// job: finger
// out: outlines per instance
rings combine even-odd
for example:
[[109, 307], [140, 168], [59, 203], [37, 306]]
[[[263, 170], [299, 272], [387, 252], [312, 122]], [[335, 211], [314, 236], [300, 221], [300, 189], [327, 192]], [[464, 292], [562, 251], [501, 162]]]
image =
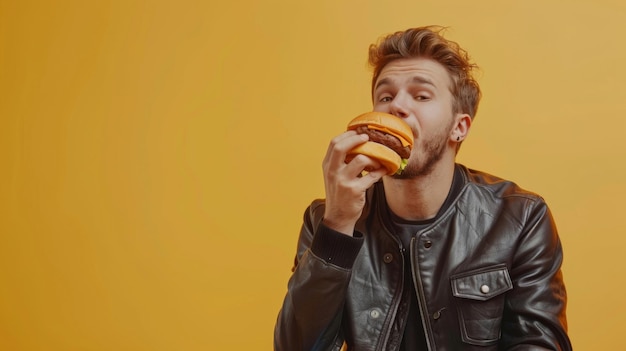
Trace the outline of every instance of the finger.
[[347, 172], [352, 175], [356, 176], [362, 173], [364, 170], [369, 172], [373, 170], [376, 170], [382, 167], [380, 163], [374, 159], [362, 154], [357, 154], [347, 163]]
[[367, 141], [370, 138], [365, 134], [357, 134], [353, 131], [348, 131], [332, 139], [327, 151], [324, 162], [329, 164], [333, 167], [338, 167], [345, 162], [347, 153], [355, 147]]
[[339, 145], [340, 145], [344, 143], [346, 139], [348, 139], [357, 135], [358, 134], [354, 131], [347, 131], [343, 133], [339, 135], [338, 135], [332, 139], [331, 140], [328, 147], [328, 151], [330, 151], [334, 149]]
[[374, 184], [380, 180], [383, 176], [387, 174], [387, 170], [383, 167], [380, 167], [365, 174], [357, 181], [361, 184], [360, 185], [364, 190], [369, 188]]

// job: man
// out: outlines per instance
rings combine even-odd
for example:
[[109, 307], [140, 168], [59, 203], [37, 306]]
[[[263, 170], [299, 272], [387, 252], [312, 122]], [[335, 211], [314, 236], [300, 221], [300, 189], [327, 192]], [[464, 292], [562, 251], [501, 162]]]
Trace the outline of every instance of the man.
[[367, 136], [348, 131], [332, 139], [323, 162], [326, 199], [314, 201], [305, 212], [293, 272], [275, 330], [275, 350], [340, 350], [342, 345], [352, 350], [571, 350], [565, 317], [566, 294], [561, 272], [562, 248], [550, 211], [542, 198], [505, 180], [467, 168], [454, 162], [459, 146], [468, 135], [481, 95], [479, 86], [472, 76], [473, 65], [465, 51], [456, 44], [443, 38], [439, 27], [420, 27], [392, 34], [370, 47], [369, 58], [374, 70], [372, 85], [373, 110], [392, 114], [405, 120], [413, 129], [415, 143], [407, 167], [400, 176], [384, 176], [385, 170], [373, 159], [361, 155], [345, 163], [347, 152], [367, 140]]

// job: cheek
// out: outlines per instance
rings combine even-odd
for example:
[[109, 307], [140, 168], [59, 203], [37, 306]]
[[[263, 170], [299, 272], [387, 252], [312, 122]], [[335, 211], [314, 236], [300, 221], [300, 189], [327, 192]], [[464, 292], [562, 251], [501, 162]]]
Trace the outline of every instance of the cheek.
[[453, 114], [448, 106], [442, 106], [438, 104], [433, 104], [428, 106], [421, 110], [421, 117], [419, 122], [422, 130], [430, 134], [439, 133], [443, 130], [448, 130], [450, 126], [453, 121]]

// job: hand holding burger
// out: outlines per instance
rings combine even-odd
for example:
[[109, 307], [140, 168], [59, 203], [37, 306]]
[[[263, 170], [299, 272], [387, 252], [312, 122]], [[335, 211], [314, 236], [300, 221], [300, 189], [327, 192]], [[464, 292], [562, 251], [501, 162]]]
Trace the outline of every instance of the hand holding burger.
[[[347, 124], [347, 131], [335, 137], [330, 144], [323, 162], [324, 179], [326, 196], [323, 221], [326, 226], [338, 232], [348, 235], [353, 235], [355, 224], [361, 214], [366, 201], [365, 195], [366, 191], [385, 174], [391, 175], [401, 171], [406, 163], [413, 146], [413, 134], [411, 129], [402, 119], [389, 114], [378, 112], [367, 112], [355, 118]], [[367, 139], [357, 134], [367, 135]], [[362, 170], [368, 170], [367, 174], [363, 174]], [[360, 154], [367, 157], [355, 157]]]

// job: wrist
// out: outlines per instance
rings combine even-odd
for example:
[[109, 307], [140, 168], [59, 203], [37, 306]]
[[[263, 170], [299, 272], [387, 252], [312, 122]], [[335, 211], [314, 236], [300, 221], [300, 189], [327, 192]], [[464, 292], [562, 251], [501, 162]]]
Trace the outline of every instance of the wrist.
[[347, 269], [351, 269], [360, 250], [364, 241], [363, 235], [356, 231], [353, 236], [346, 235], [327, 227], [323, 222], [318, 228], [313, 238], [311, 245], [311, 250], [314, 255], [328, 263]]
[[355, 223], [351, 221], [345, 221], [337, 220], [330, 218], [324, 217], [323, 222], [325, 226], [335, 231], [352, 237], [354, 233]]

